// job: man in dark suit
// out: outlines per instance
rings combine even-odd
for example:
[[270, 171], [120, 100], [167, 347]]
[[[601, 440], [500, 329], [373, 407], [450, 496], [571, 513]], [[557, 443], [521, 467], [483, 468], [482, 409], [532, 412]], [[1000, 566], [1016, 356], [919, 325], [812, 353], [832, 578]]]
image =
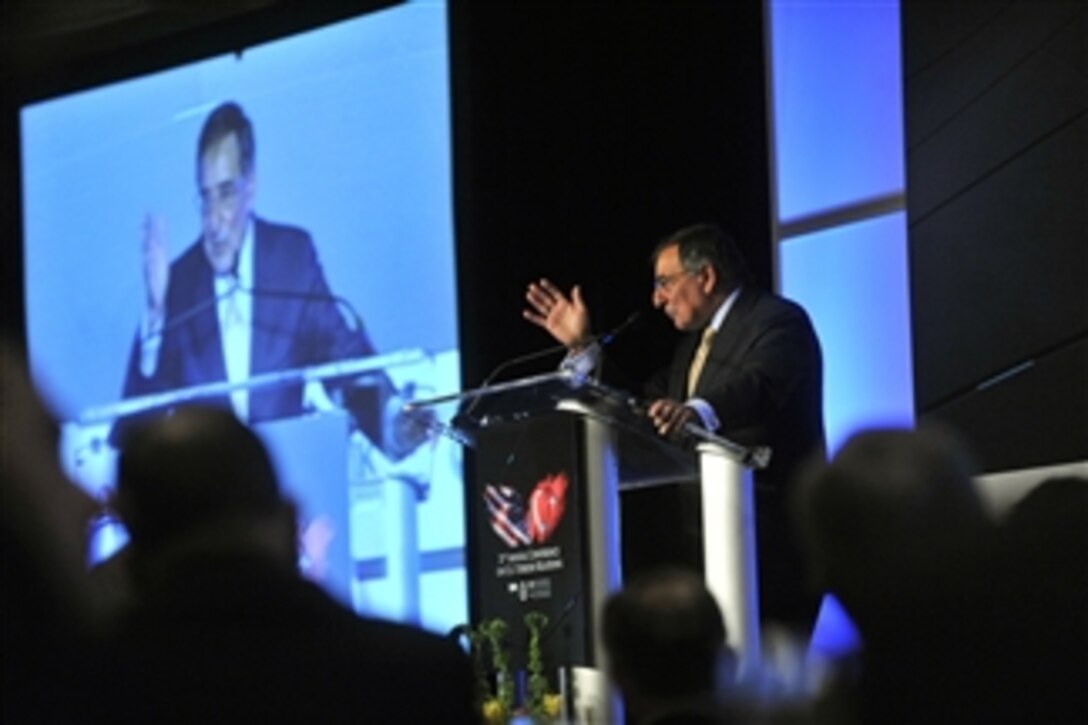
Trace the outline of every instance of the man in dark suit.
[[[764, 617], [802, 626], [811, 625], [816, 603], [814, 597], [806, 596], [799, 553], [785, 515], [785, 496], [798, 467], [807, 456], [821, 454], [825, 447], [822, 413], [822, 355], [812, 324], [801, 306], [755, 287], [734, 240], [717, 226], [704, 224], [684, 228], [661, 241], [652, 255], [654, 274], [653, 304], [667, 315], [678, 330], [689, 333], [679, 345], [670, 365], [647, 383], [645, 393], [650, 398], [649, 415], [661, 436], [676, 436], [691, 422], [744, 445], [764, 445], [772, 447], [771, 466], [755, 474], [761, 608]], [[545, 329], [571, 350], [593, 355], [589, 316], [578, 286], [568, 296], [545, 279], [528, 287], [526, 318]], [[689, 532], [697, 519], [688, 506], [680, 504], [681, 528]], [[681, 550], [698, 550], [698, 537], [682, 536]]]
[[[229, 102], [218, 106], [205, 121], [198, 142], [197, 178], [203, 235], [170, 264], [163, 220], [151, 215], [145, 220], [143, 246], [146, 309], [129, 360], [123, 392], [125, 398], [220, 381], [240, 382], [254, 375], [374, 354], [374, 350], [358, 318], [349, 327], [340, 300], [330, 292], [310, 236], [301, 229], [270, 223], [256, 217], [253, 210], [256, 187], [254, 131], [251, 123], [237, 103]], [[297, 415], [303, 409], [303, 385], [292, 383], [251, 391], [235, 390], [215, 402], [231, 405], [242, 419], [254, 422]], [[371, 438], [380, 443], [376, 395], [389, 382], [382, 374], [370, 380], [371, 394], [359, 393], [367, 413], [358, 422]]]
[[170, 416], [139, 423], [126, 436], [119, 461], [119, 479], [114, 505], [132, 536], [128, 561], [135, 597], [104, 652], [104, 666], [89, 674], [98, 686], [91, 710], [110, 722], [416, 722], [469, 723], [478, 721], [473, 704], [473, 677], [470, 662], [451, 640], [403, 625], [355, 616], [298, 573], [294, 506], [282, 497], [268, 454], [256, 435], [223, 408], [188, 406]]

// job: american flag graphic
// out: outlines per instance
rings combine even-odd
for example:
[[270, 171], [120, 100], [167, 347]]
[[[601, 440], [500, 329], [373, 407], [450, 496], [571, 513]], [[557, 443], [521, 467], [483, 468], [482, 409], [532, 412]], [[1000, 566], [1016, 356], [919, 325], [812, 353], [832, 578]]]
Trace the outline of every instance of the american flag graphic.
[[520, 494], [510, 486], [489, 484], [485, 488], [483, 496], [490, 515], [490, 524], [495, 533], [511, 548], [530, 544], [532, 540], [528, 531], [525, 508]]

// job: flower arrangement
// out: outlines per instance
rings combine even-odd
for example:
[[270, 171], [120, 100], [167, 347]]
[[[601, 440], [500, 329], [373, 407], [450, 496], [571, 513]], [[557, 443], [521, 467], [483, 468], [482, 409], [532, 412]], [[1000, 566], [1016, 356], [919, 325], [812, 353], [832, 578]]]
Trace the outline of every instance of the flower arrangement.
[[[487, 620], [474, 627], [462, 627], [455, 630], [468, 636], [476, 672], [477, 696], [484, 721], [490, 725], [507, 724], [513, 716], [523, 715], [530, 717], [534, 723], [552, 723], [560, 716], [561, 700], [560, 694], [549, 691], [548, 679], [544, 672], [540, 635], [549, 620], [545, 614], [533, 611], [525, 615], [524, 622], [529, 634], [527, 653], [527, 685], [524, 701], [516, 706], [516, 689], [507, 642], [508, 624], [500, 618]], [[494, 690], [489, 682], [488, 670], [494, 674]], [[485, 647], [490, 653], [490, 668], [485, 661]]]
[[545, 675], [541, 650], [540, 637], [541, 632], [548, 622], [547, 616], [539, 612], [531, 611], [525, 615], [524, 622], [530, 634], [529, 640], [527, 669], [529, 674], [528, 681], [528, 698], [526, 702], [527, 713], [536, 721], [545, 722], [553, 720], [559, 716], [561, 707], [561, 699], [559, 694], [548, 691], [548, 681]]

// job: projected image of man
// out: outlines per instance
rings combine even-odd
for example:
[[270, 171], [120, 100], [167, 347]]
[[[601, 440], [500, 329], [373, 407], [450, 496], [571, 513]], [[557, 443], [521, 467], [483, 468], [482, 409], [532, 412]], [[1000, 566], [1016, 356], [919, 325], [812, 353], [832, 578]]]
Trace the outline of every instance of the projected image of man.
[[[311, 236], [300, 228], [269, 222], [254, 211], [257, 186], [255, 138], [252, 122], [237, 103], [228, 102], [216, 107], [204, 122], [196, 148], [196, 203], [201, 221], [201, 236], [171, 263], [165, 221], [152, 213], [144, 219], [142, 257], [147, 306], [130, 357], [123, 392], [126, 398], [221, 381], [239, 382], [255, 375], [374, 354], [374, 349], [358, 321], [349, 326], [342, 307], [329, 289]], [[298, 382], [252, 389], [236, 388], [218, 402], [231, 405], [241, 419], [255, 422], [298, 415], [303, 409], [303, 386]]]

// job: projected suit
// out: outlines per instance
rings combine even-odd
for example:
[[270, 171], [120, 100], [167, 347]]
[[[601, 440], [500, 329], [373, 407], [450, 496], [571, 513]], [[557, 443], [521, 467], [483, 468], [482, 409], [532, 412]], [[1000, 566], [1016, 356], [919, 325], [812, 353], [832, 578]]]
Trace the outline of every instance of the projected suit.
[[[350, 330], [328, 287], [310, 236], [301, 229], [273, 224], [253, 216], [254, 271], [250, 373], [254, 375], [373, 354], [374, 350], [364, 330]], [[198, 240], [171, 265], [161, 346], [154, 375], [146, 378], [140, 371], [141, 340], [134, 341], [124, 385], [125, 398], [227, 379], [214, 288], [214, 272]], [[250, 392], [249, 421], [255, 422], [292, 416], [302, 412], [302, 386], [298, 383]], [[229, 404], [224, 395], [217, 403]]]
[[[362, 329], [351, 330], [331, 296], [310, 237], [300, 229], [268, 223], [255, 215], [256, 174], [255, 137], [252, 123], [237, 103], [227, 101], [214, 109], [203, 124], [197, 145], [196, 174], [202, 236], [171, 264], [164, 220], [150, 213], [145, 219], [142, 254], [146, 299], [142, 335], [138, 335], [129, 360], [123, 390], [125, 398], [225, 380], [242, 381], [256, 374], [292, 369], [335, 360], [370, 355], [375, 351]], [[391, 428], [393, 439], [383, 446], [381, 422], [382, 395], [391, 388], [387, 377], [378, 373], [367, 384], [344, 388], [350, 399], [344, 401], [362, 430], [389, 453], [398, 457], [412, 451], [422, 438], [422, 428], [402, 425]], [[299, 414], [302, 409], [302, 385], [286, 384], [233, 394], [232, 406], [252, 423]], [[231, 284], [254, 290], [249, 294], [231, 289]], [[117, 429], [110, 438], [118, 443]], [[216, 403], [229, 404], [225, 396]]]

